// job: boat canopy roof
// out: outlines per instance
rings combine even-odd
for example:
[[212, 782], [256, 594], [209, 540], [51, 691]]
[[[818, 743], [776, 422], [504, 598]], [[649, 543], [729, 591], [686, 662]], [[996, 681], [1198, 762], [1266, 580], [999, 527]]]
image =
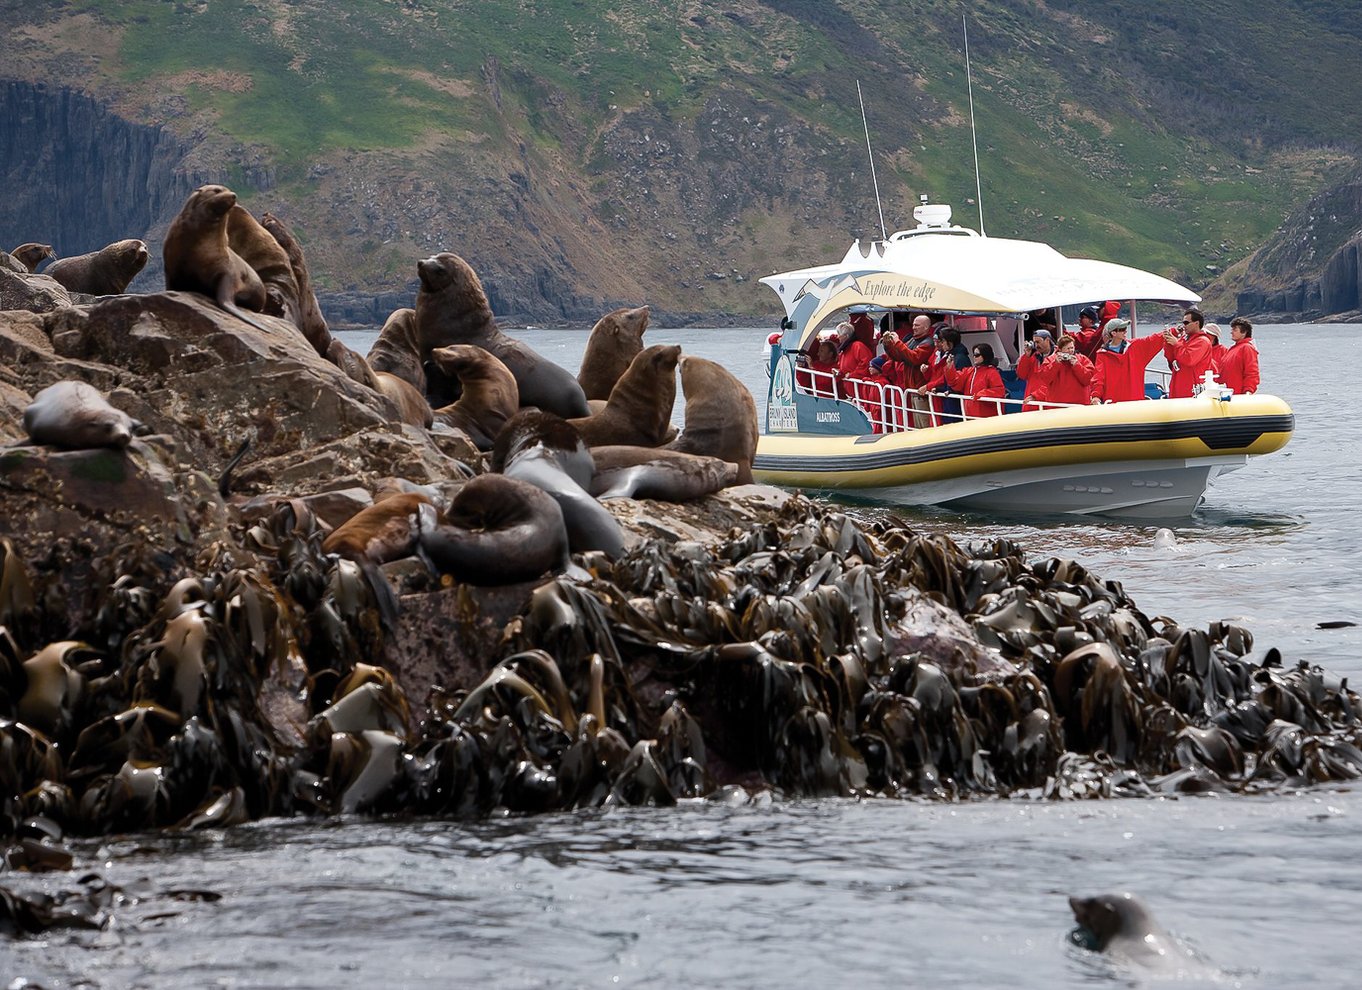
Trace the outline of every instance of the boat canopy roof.
[[1200, 301], [1199, 295], [1161, 276], [1130, 267], [1094, 260], [1068, 258], [1050, 246], [1036, 242], [982, 236], [963, 228], [953, 226], [898, 232], [885, 241], [854, 242], [841, 263], [770, 275], [760, 280], [779, 294], [791, 322], [806, 329], [830, 312], [852, 305], [976, 314], [1018, 314], [1057, 306], [1089, 303], [1101, 300], [1146, 300], [1188, 305]]

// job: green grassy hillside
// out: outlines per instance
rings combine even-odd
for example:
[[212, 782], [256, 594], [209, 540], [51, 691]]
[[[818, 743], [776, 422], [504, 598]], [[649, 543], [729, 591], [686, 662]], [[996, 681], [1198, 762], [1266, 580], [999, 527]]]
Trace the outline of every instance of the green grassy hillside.
[[[409, 281], [415, 259], [435, 249], [457, 250], [520, 292], [573, 292], [587, 299], [646, 299], [670, 309], [765, 311], [772, 305], [749, 278], [841, 254], [850, 238], [880, 232], [855, 85], [862, 84], [887, 226], [906, 227], [919, 193], [955, 204], [957, 221], [978, 224], [959, 4], [928, 0], [741, 0], [737, 3], [425, 0], [0, 3], [11, 72], [107, 94], [132, 117], [207, 138], [208, 156], [230, 177], [233, 158], [248, 154], [269, 162], [277, 183], [256, 201], [289, 203], [319, 257], [322, 288], [385, 288]], [[1199, 286], [1248, 254], [1331, 176], [1357, 160], [1356, 92], [1362, 91], [1362, 21], [1346, 0], [1289, 0], [1257, 9], [1229, 0], [983, 0], [968, 6], [985, 227], [990, 234], [1040, 237], [1063, 250], [1147, 267]]]

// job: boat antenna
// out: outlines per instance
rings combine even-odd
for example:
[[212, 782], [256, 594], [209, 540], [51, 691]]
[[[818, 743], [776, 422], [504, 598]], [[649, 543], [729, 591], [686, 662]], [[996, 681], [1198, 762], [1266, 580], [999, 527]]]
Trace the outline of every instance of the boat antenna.
[[[881, 202], [875, 170], [873, 153], [871, 146], [868, 125], [859, 78], [856, 84], [866, 138], [868, 155], [870, 162], [870, 166], [881, 227], [882, 235], [882, 240], [887, 240], [887, 230], [885, 226]], [[977, 155], [976, 157], [976, 170], [977, 168]]]
[[974, 165], [976, 176], [976, 200], [979, 217], [979, 227], [981, 236], [985, 236], [980, 176], [977, 147], [977, 136], [975, 126], [974, 102], [972, 92], [972, 77], [970, 67], [967, 24], [966, 14], [962, 14], [962, 27], [964, 31], [965, 56], [970, 109], [971, 134], [973, 146]]

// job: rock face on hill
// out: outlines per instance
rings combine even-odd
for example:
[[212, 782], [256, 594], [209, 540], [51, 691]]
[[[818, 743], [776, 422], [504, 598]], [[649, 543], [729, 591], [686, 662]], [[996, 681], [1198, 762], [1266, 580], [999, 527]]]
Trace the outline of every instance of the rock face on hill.
[[1362, 171], [1317, 196], [1287, 219], [1274, 237], [1248, 260], [1236, 298], [1236, 310], [1244, 314], [1283, 320], [1334, 320], [1346, 322], [1362, 318]]

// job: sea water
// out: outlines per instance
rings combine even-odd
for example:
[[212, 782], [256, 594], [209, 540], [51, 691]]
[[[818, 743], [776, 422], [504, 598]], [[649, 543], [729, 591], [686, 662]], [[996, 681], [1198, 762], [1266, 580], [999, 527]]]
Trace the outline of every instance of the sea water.
[[[109, 987], [1004, 987], [1022, 988], [1164, 986], [1355, 987], [1362, 954], [1362, 798], [1356, 788], [1336, 785], [1256, 797], [1218, 796], [1052, 803], [1012, 799], [955, 803], [877, 800], [698, 802], [676, 808], [588, 811], [479, 822], [273, 820], [219, 832], [125, 836], [78, 845], [79, 863], [144, 898], [119, 910], [106, 932], [50, 932], [39, 938], [0, 941], [0, 986]], [[1362, 466], [1362, 326], [1273, 326], [1256, 329], [1266, 390], [1284, 397], [1296, 410], [1296, 434], [1286, 449], [1219, 479], [1195, 516], [1174, 526], [1176, 547], [1154, 547], [1155, 525], [1063, 518], [1001, 518], [905, 509], [910, 524], [963, 542], [1011, 537], [1036, 557], [1072, 556], [1105, 578], [1120, 580], [1144, 612], [1198, 625], [1222, 618], [1249, 626], [1258, 642], [1362, 682], [1362, 628], [1318, 629], [1321, 621], [1362, 621]], [[1133, 890], [1207, 968], [1183, 979], [1131, 970], [1070, 944], [1066, 895]], [[719, 361], [739, 375], [764, 406], [763, 330], [653, 328], [645, 339]], [[574, 371], [587, 340], [585, 331], [533, 330], [515, 335]], [[75, 877], [51, 874], [41, 881], [57, 890]], [[344, 338], [364, 353], [373, 334]]]

